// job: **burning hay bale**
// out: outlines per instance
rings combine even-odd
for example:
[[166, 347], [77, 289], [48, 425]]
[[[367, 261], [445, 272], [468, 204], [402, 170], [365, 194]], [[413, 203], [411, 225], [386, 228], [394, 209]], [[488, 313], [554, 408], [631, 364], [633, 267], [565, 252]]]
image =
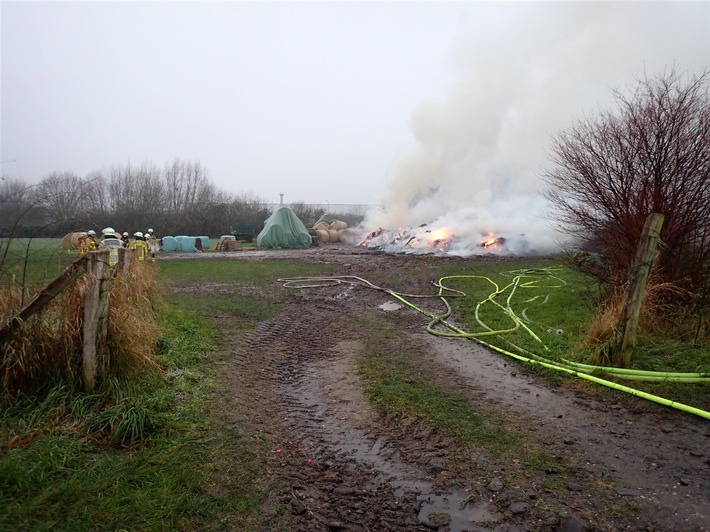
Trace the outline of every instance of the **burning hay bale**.
[[358, 246], [389, 253], [424, 254], [466, 256], [491, 254], [506, 255], [526, 255], [535, 254], [534, 250], [529, 249], [525, 235], [517, 235], [513, 238], [509, 236], [503, 236], [491, 233], [478, 233], [466, 236], [458, 235], [452, 230], [444, 228], [433, 228], [425, 224], [418, 226], [392, 231], [381, 228], [361, 236]]

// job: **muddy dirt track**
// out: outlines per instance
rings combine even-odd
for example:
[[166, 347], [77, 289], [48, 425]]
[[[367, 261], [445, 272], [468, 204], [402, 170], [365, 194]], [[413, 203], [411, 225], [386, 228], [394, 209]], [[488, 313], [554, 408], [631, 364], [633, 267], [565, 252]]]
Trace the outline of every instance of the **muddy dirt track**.
[[[615, 392], [591, 393], [578, 387], [546, 384], [539, 375], [470, 341], [435, 337], [425, 333], [426, 319], [406, 306], [392, 311], [392, 297], [382, 292], [348, 284], [293, 290], [274, 282], [274, 294], [259, 294], [285, 301], [283, 313], [234, 341], [231, 369], [225, 377], [226, 399], [236, 430], [256, 442], [270, 441], [272, 449], [267, 464], [274, 478], [271, 496], [283, 511], [269, 513], [265, 508], [266, 530], [441, 531], [634, 530], [710, 530], [710, 421]], [[368, 314], [397, 326], [401, 349], [435, 382], [465, 396], [471, 406], [495, 412], [526, 435], [532, 445], [557, 458], [560, 465], [537, 472], [522, 469], [515, 459], [504, 464], [483, 451], [463, 454], [446, 436], [414, 419], [388, 417], [366, 399], [355, 359], [370, 331], [357, 325]], [[338, 275], [355, 275], [384, 286], [390, 275], [399, 271], [414, 271], [427, 261], [466, 261], [462, 259], [377, 254], [341, 245], [331, 245], [307, 250], [161, 255], [161, 260], [227, 256], [235, 260], [289, 259], [336, 264]], [[253, 295], [253, 287], [204, 284], [198, 289], [201, 295], [228, 290]], [[429, 279], [419, 279], [406, 288], [409, 293], [430, 293]]]

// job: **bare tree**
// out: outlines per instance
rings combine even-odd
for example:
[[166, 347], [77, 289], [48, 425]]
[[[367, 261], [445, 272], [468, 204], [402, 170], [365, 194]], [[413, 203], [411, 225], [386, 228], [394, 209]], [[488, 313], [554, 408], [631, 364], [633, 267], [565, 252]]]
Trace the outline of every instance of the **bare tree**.
[[325, 212], [322, 208], [316, 208], [310, 205], [308, 205], [302, 202], [294, 202], [290, 204], [290, 208], [303, 223], [306, 227], [311, 228], [316, 222]]
[[80, 217], [86, 210], [86, 206], [83, 201], [82, 181], [77, 175], [70, 172], [53, 172], [45, 178], [35, 187], [34, 192], [37, 205], [43, 208], [48, 224], [60, 224], [65, 225]]
[[136, 167], [129, 164], [124, 167], [112, 167], [110, 171], [108, 188], [109, 194], [109, 203], [112, 219], [111, 226], [118, 225], [125, 229], [136, 230], [141, 228], [145, 225], [154, 225], [153, 221], [163, 209], [164, 186], [161, 177], [160, 169], [150, 163], [144, 163], [140, 166]]
[[93, 213], [104, 213], [110, 210], [109, 183], [107, 179], [101, 171], [91, 171], [84, 179], [82, 199], [88, 210]]
[[12, 230], [18, 221], [28, 216], [35, 207], [33, 199], [33, 188], [22, 180], [18, 179], [3, 178], [0, 182], [0, 235], [5, 236], [9, 236], [13, 234]]
[[575, 237], [582, 248], [603, 255], [619, 275], [610, 281], [623, 282], [635, 256], [635, 252], [647, 215], [655, 212], [666, 216], [661, 236], [662, 244], [658, 264], [664, 280], [679, 282], [696, 294], [708, 285], [710, 253], [710, 100], [708, 94], [709, 71], [686, 79], [674, 68], [670, 73], [640, 80], [634, 93], [628, 96], [618, 91], [612, 92], [618, 107], [615, 112], [603, 111], [597, 117], [583, 120], [557, 136], [552, 145], [554, 168], [545, 173], [547, 188], [544, 193], [552, 206], [551, 218], [564, 230]]
[[221, 194], [208, 177], [208, 172], [199, 161], [191, 162], [186, 162], [175, 159], [174, 161], [165, 165], [163, 174], [164, 178], [166, 203], [173, 212], [192, 209], [197, 206], [220, 201]]

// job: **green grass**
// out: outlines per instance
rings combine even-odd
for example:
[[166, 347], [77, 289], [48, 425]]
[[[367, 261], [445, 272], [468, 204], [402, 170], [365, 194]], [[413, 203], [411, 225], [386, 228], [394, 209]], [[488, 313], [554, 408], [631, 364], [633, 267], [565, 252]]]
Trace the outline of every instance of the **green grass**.
[[275, 281], [279, 278], [318, 275], [325, 275], [333, 271], [333, 265], [321, 264], [308, 264], [282, 260], [268, 260], [260, 261], [212, 258], [199, 259], [158, 261], [158, 270], [161, 277], [168, 286], [180, 286], [198, 284], [236, 284], [253, 287], [263, 287], [274, 288], [281, 285]]
[[0, 282], [4, 283], [11, 280], [27, 286], [31, 286], [36, 283], [51, 280], [64, 270], [76, 257], [76, 252], [62, 249], [60, 245], [62, 239], [50, 238], [39, 238], [31, 239], [23, 238], [7, 239], [0, 239]]
[[[260, 263], [222, 259], [194, 259], [190, 261], [158, 261], [159, 275], [166, 290], [167, 306], [163, 316], [164, 330], [157, 344], [164, 374], [150, 373], [131, 380], [110, 380], [95, 396], [72, 392], [71, 383], [58, 383], [43, 393], [3, 409], [0, 413], [0, 530], [84, 530], [101, 528], [134, 530], [257, 529], [273, 510], [268, 505], [269, 476], [258, 444], [245, 440], [233, 426], [226, 408], [220, 406], [219, 382], [231, 355], [222, 343], [278, 313], [287, 289], [279, 290], [278, 277], [327, 274], [333, 268], [326, 265], [305, 266], [283, 261]], [[207, 294], [199, 290], [201, 282], [225, 285]], [[197, 286], [197, 292], [183, 293], [171, 289], [187, 284]]]
[[218, 334], [212, 321], [178, 310], [172, 310], [166, 317], [167, 328], [161, 342], [161, 358], [167, 370], [164, 379], [152, 374], [126, 383], [111, 382], [96, 396], [68, 393], [66, 387], [56, 386], [42, 399], [29, 399], [3, 411], [0, 425], [4, 450], [0, 460], [0, 530], [85, 530], [97, 528], [143, 530], [218, 528], [227, 523], [239, 529], [249, 529], [259, 521], [264, 492], [256, 481], [265, 474], [249, 443], [242, 440], [213, 409], [220, 371], [228, 355], [215, 351]]
[[[159, 346], [164, 375], [147, 374], [130, 381], [110, 381], [95, 396], [71, 392], [71, 383], [56, 383], [41, 394], [0, 410], [0, 530], [83, 530], [99, 528], [137, 530], [260, 529], [276, 509], [268, 507], [269, 476], [259, 442], [244, 440], [220, 405], [219, 385], [230, 356], [226, 340], [275, 316], [289, 293], [277, 278], [330, 274], [335, 267], [274, 260], [199, 259], [156, 262], [168, 305]], [[359, 368], [365, 378], [369, 397], [387, 412], [433, 426], [459, 442], [463, 451], [479, 447], [503, 458], [515, 456], [525, 471], [564, 467], [490, 404], [472, 402], [407, 359], [398, 331], [386, 323], [363, 321], [371, 337], [359, 358]], [[595, 300], [595, 288], [574, 271], [563, 269], [555, 273], [567, 282], [563, 289], [547, 278], [531, 287], [517, 289], [511, 307], [519, 317], [525, 308], [530, 328], [541, 338], [550, 357], [568, 356], [579, 341], [592, 314]], [[510, 260], [436, 264], [389, 278], [400, 289], [417, 280], [469, 274], [491, 277], [503, 287], [511, 281], [509, 270], [553, 266], [555, 262]], [[651, 369], [707, 367], [709, 354], [657, 332], [643, 337], [634, 361]], [[468, 330], [481, 330], [473, 315], [476, 305], [491, 294], [491, 284], [481, 279], [463, 279], [446, 283], [469, 294], [465, 299], [450, 298], [455, 310], [451, 319]], [[27, 263], [27, 271], [37, 279], [71, 258], [55, 254], [49, 241]], [[636, 383], [637, 387], [667, 395], [699, 397], [709, 386]], [[520, 329], [495, 339], [503, 349], [511, 349], [510, 342], [537, 353], [542, 344]], [[484, 304], [480, 318], [491, 328], [505, 328], [511, 320], [491, 303]], [[562, 336], [547, 331], [548, 327], [564, 330]], [[504, 305], [507, 292], [495, 298]]]
[[386, 354], [378, 350], [372, 350], [360, 360], [359, 370], [369, 383], [366, 390], [370, 399], [385, 408], [387, 412], [401, 416], [418, 417], [430, 425], [446, 431], [464, 445], [474, 445], [486, 448], [497, 455], [514, 445], [515, 437], [504, 429], [496, 422], [470, 408], [463, 397], [439, 388], [419, 373], [418, 369], [396, 355]]
[[363, 321], [363, 326], [368, 328], [370, 334], [358, 359], [358, 370], [365, 380], [365, 391], [368, 397], [386, 413], [402, 420], [414, 419], [436, 429], [447, 436], [454, 439], [461, 454], [469, 459], [477, 454], [475, 450], [482, 450], [505, 461], [516, 460], [525, 471], [543, 472], [553, 465], [560, 467], [559, 461], [548, 453], [544, 446], [534, 443], [528, 435], [517, 428], [514, 422], [496, 404], [481, 400], [473, 402], [451, 387], [447, 381], [429, 372], [427, 367], [411, 360], [396, 328], [385, 322]]
[[[520, 353], [530, 352], [554, 359], [569, 356], [594, 314], [593, 297], [585, 277], [567, 268], [557, 266], [548, 268], [506, 270], [490, 271], [471, 278], [464, 277], [445, 280], [444, 285], [466, 292], [467, 297], [450, 299], [454, 310], [453, 318], [468, 334], [484, 333], [480, 339], [504, 349]], [[491, 335], [491, 331], [501, 333]]]

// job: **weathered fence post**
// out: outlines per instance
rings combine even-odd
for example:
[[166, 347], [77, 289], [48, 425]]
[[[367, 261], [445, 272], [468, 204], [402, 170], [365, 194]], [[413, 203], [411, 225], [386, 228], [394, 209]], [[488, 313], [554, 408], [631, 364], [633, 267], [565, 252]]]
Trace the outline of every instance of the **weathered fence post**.
[[637, 333], [640, 310], [656, 248], [664, 218], [663, 214], [651, 213], [646, 220], [637, 252], [635, 263], [632, 270], [630, 282], [623, 311], [617, 326], [617, 332], [612, 351], [614, 364], [618, 367], [629, 367], [631, 363], [631, 357], [637, 342]]
[[84, 321], [83, 328], [83, 374], [85, 391], [92, 393], [100, 380], [105, 376], [107, 369], [106, 353], [103, 348], [106, 336], [108, 311], [109, 283], [110, 269], [108, 265], [108, 251], [97, 251], [88, 253], [87, 274], [88, 284], [85, 296]]
[[85, 272], [86, 264], [86, 257], [81, 257], [76, 260], [61, 274], [50, 283], [40, 292], [24, 307], [0, 329], [0, 341], [6, 340], [16, 327], [20, 326], [22, 322], [39, 311], [65, 289], [73, 283], [81, 274]]

